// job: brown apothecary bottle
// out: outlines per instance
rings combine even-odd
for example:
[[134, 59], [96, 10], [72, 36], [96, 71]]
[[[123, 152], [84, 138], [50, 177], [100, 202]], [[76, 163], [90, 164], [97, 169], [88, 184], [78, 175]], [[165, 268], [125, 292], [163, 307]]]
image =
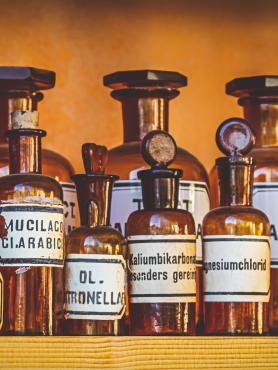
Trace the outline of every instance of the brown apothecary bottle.
[[[256, 137], [256, 143], [254, 149], [249, 153], [256, 160], [256, 165], [254, 173], [253, 202], [255, 207], [261, 210], [268, 216], [271, 226], [271, 292], [269, 308], [270, 319], [269, 324], [271, 333], [278, 334], [278, 210], [278, 199], [277, 195], [278, 189], [278, 86], [278, 76], [266, 75], [257, 76], [237, 78], [231, 81], [226, 84], [226, 93], [238, 98], [238, 103], [243, 109], [244, 118], [248, 120], [251, 125]], [[219, 202], [218, 176], [215, 167], [211, 172], [210, 176], [212, 203], [215, 207]]]
[[67, 238], [65, 268], [65, 309], [64, 334], [69, 335], [122, 335], [126, 333], [126, 302], [127, 298], [126, 265], [126, 247], [124, 237], [115, 229], [110, 226], [110, 209], [113, 184], [118, 177], [113, 175], [104, 174], [108, 155], [105, 147], [87, 143], [83, 145], [82, 150], [85, 174], [77, 174], [71, 177], [76, 185], [80, 215], [81, 225], [72, 231]]
[[62, 189], [59, 183], [53, 178], [41, 175], [41, 138], [46, 135], [46, 132], [37, 128], [38, 115], [36, 111], [15, 111], [13, 115], [11, 129], [6, 134], [9, 140], [10, 175], [0, 177], [0, 211], [2, 220], [5, 226], [2, 230], [0, 242], [0, 311], [3, 315], [0, 321], [0, 335], [49, 335], [61, 333], [62, 313], [63, 306], [62, 297], [62, 269], [64, 262], [64, 222]]
[[162, 131], [155, 131], [146, 135], [142, 143], [142, 151], [145, 161], [153, 167], [139, 172], [138, 176], [142, 182], [142, 189], [144, 210], [135, 211], [129, 216], [126, 227], [126, 234], [128, 245], [128, 263], [130, 335], [194, 335], [196, 320], [196, 246], [195, 227], [192, 215], [186, 210], [178, 209], [178, 202], [179, 180], [182, 175], [182, 170], [178, 169], [166, 168], [174, 159], [176, 149], [174, 141], [170, 135]]
[[[7, 142], [5, 136], [5, 132], [10, 128], [11, 122], [11, 113], [18, 110], [31, 110], [29, 111], [38, 110], [38, 103], [44, 98], [40, 90], [52, 89], [55, 85], [55, 72], [29, 67], [5, 67], [1, 66], [0, 69], [0, 176], [8, 175], [8, 164], [9, 158]], [[55, 179], [60, 182], [63, 188], [63, 192], [65, 215], [65, 229], [67, 234], [75, 225], [76, 221], [76, 196], [75, 189], [70, 177], [74, 173], [73, 168], [69, 161], [62, 155], [48, 149], [42, 149], [42, 173]]]
[[210, 211], [205, 217], [203, 223], [203, 285], [204, 333], [208, 335], [259, 335], [268, 333], [268, 315], [270, 288], [270, 226], [267, 216], [261, 211], [252, 206], [252, 188], [254, 168], [254, 158], [245, 156], [251, 148], [254, 137], [247, 121], [237, 118], [224, 121], [217, 131], [217, 140], [219, 148], [229, 156], [216, 159], [216, 165], [218, 172], [220, 191], [220, 206]]
[[[118, 71], [103, 77], [104, 85], [113, 89], [110, 96], [121, 102], [122, 108], [124, 143], [114, 148], [109, 151], [110, 159], [107, 170], [111, 173], [117, 173], [121, 180], [116, 182], [113, 191], [111, 214], [111, 224], [124, 234], [126, 222], [130, 213], [134, 211], [143, 209], [141, 186], [136, 173], [146, 166], [141, 154], [141, 142], [147, 133], [154, 130], [163, 130], [168, 132], [169, 120], [169, 102], [180, 94], [179, 89], [187, 85], [187, 78], [183, 74], [171, 71], [151, 70]], [[183, 170], [183, 175], [180, 180], [179, 191], [179, 208], [189, 211], [194, 216], [197, 238], [197, 284], [199, 284], [202, 259], [201, 227], [203, 218], [210, 208], [208, 188], [208, 177], [205, 169], [198, 159], [184, 149], [177, 147], [177, 154], [172, 166]], [[196, 320], [201, 326], [200, 307], [197, 307], [197, 313]], [[198, 292], [201, 292], [202, 288], [198, 286]]]

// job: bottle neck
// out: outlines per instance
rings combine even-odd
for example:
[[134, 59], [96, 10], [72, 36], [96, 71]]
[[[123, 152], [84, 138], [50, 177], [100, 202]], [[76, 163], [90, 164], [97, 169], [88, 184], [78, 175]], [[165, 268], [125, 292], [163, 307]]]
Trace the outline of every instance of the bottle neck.
[[112, 191], [114, 181], [115, 181], [113, 177], [109, 176], [93, 175], [73, 175], [72, 178], [76, 185], [77, 193], [81, 224], [83, 226], [91, 227], [100, 226], [110, 226], [110, 215]]
[[254, 130], [256, 138], [256, 147], [278, 146], [278, 96], [270, 97], [272, 96], [261, 96], [259, 97], [248, 97], [239, 99], [239, 103], [243, 108], [244, 116], [252, 126]]
[[46, 135], [45, 131], [41, 130], [21, 129], [8, 131], [9, 145], [9, 164], [10, 174], [15, 174], [34, 173], [39, 174], [42, 172], [41, 159], [41, 137]]
[[225, 160], [222, 162], [216, 162], [218, 171], [219, 178], [220, 196], [220, 206], [252, 206], [252, 194], [254, 165], [241, 164], [235, 163], [237, 164], [228, 163], [229, 158], [219, 158]]
[[116, 90], [111, 93], [112, 97], [122, 102], [122, 111], [124, 130], [124, 143], [136, 141], [141, 141], [148, 132], [155, 130], [161, 130], [168, 131], [169, 109], [169, 100], [179, 95], [178, 91], [174, 89], [151, 89], [143, 88], [139, 89], [131, 88], [130, 89]]
[[179, 187], [179, 178], [152, 178], [146, 177], [142, 179], [142, 189], [143, 205], [145, 210], [166, 209], [177, 209], [178, 205]]

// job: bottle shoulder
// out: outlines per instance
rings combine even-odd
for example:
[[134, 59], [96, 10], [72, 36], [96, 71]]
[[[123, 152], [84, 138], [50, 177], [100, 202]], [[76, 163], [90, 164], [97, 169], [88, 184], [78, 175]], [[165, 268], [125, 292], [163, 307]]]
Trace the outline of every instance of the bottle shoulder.
[[23, 198], [35, 196], [42, 198], [57, 198], [61, 200], [63, 199], [62, 188], [58, 181], [51, 177], [39, 174], [28, 173], [24, 174], [17, 174], [7, 175], [0, 178], [0, 189], [1, 199], [3, 200], [15, 198]]
[[67, 238], [67, 245], [66, 250], [67, 254], [71, 253], [84, 254], [120, 254], [125, 255], [125, 238], [115, 229], [109, 226], [101, 226], [91, 227], [81, 226], [71, 231]]
[[[141, 142], [137, 141], [123, 144], [109, 150], [109, 162], [107, 170], [108, 172], [118, 174], [122, 180], [129, 179], [133, 171], [146, 167], [146, 164], [141, 155]], [[177, 147], [177, 155], [175, 160], [170, 167], [180, 168], [184, 171], [183, 179], [208, 183], [208, 176], [204, 167], [196, 157], [184, 149]]]
[[191, 235], [195, 234], [195, 225], [193, 217], [191, 213], [187, 211], [179, 209], [171, 210], [173, 209], [167, 209], [163, 210], [143, 210], [134, 212], [129, 215], [126, 227], [126, 236], [133, 235], [154, 234], [172, 234]]
[[61, 154], [49, 149], [42, 149], [42, 169], [43, 173], [51, 177], [58, 179], [58, 181], [63, 182], [72, 182], [71, 177], [74, 173], [74, 169], [72, 165], [67, 158], [66, 158], [62, 155]]
[[242, 234], [251, 235], [269, 235], [269, 231], [270, 227], [268, 218], [265, 213], [260, 210], [253, 207], [243, 206], [228, 206], [224, 207], [219, 207], [212, 210], [204, 217], [203, 224], [203, 229], [204, 235], [209, 234], [233, 234], [244, 235]]

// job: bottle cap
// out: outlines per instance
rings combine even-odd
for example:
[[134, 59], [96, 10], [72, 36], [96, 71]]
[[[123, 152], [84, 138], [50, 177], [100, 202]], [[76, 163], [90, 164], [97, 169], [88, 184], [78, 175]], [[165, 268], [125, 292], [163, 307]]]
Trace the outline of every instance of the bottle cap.
[[249, 124], [246, 120], [239, 118], [231, 118], [224, 121], [218, 128], [216, 134], [216, 142], [218, 147], [222, 152], [228, 156], [241, 156], [246, 154], [250, 152], [253, 147], [255, 143], [255, 137], [253, 132]]
[[23, 111], [17, 110], [11, 114], [11, 128], [9, 128], [13, 130], [16, 129], [37, 129], [39, 125], [39, 116], [38, 111]]
[[278, 75], [262, 75], [260, 76], [255, 76], [236, 78], [226, 83], [226, 94], [241, 98], [246, 97], [250, 97], [255, 96], [264, 95], [268, 96], [272, 94], [277, 94], [278, 86]]
[[113, 89], [119, 89], [137, 87], [165, 87], [176, 88], [188, 85], [187, 84], [187, 77], [180, 73], [171, 71], [151, 70], [140, 70], [118, 71], [104, 76], [103, 81], [104, 85]]
[[141, 152], [145, 162], [149, 164], [152, 168], [148, 170], [138, 171], [138, 178], [147, 177], [165, 178], [174, 177], [178, 177], [178, 178], [182, 176], [183, 171], [179, 169], [170, 169], [166, 168], [175, 160], [177, 148], [175, 141], [171, 135], [164, 131], [160, 130], [155, 130], [147, 134], [144, 138], [141, 145]]
[[5, 92], [12, 91], [10, 92], [23, 91], [29, 91], [33, 92], [53, 88], [55, 85], [55, 72], [47, 70], [40, 69], [29, 67], [18, 67], [0, 66], [0, 92]]

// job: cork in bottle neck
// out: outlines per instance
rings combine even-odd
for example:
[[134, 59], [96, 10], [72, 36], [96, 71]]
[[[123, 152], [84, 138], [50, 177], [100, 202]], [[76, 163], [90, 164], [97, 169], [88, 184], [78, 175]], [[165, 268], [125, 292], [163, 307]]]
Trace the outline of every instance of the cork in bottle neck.
[[11, 129], [6, 132], [6, 137], [8, 137], [9, 143], [9, 160], [10, 174], [31, 173], [41, 173], [42, 166], [41, 163], [41, 138], [46, 136], [46, 131], [38, 129], [38, 111], [16, 111], [12, 113]]

